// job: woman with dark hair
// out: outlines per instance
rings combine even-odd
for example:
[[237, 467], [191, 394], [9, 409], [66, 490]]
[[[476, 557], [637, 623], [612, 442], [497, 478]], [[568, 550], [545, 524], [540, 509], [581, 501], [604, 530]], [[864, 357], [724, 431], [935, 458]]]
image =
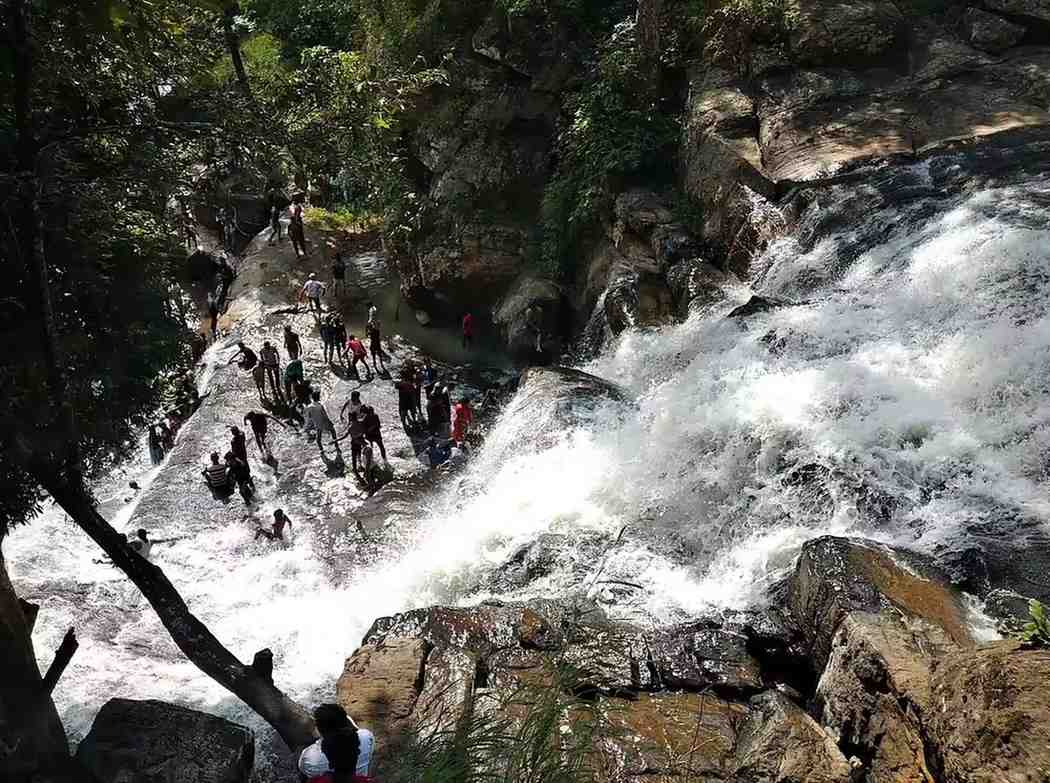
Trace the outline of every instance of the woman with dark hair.
[[360, 730], [348, 716], [343, 708], [336, 704], [321, 704], [314, 710], [314, 720], [321, 738], [302, 752], [298, 764], [300, 772], [312, 783], [369, 783], [368, 772], [374, 740], [372, 733], [366, 730]]

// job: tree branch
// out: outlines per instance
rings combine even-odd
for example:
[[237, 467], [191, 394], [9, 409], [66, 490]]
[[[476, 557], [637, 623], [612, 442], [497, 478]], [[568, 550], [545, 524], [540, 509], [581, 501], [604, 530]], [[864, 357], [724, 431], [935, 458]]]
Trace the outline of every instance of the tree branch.
[[46, 674], [43, 679], [42, 684], [43, 691], [50, 696], [62, 674], [68, 665], [79, 646], [79, 643], [76, 638], [74, 628], [70, 628], [65, 635]]
[[306, 710], [287, 696], [252, 667], [243, 663], [227, 650], [202, 622], [191, 613], [181, 596], [160, 568], [131, 550], [124, 540], [97, 511], [79, 479], [47, 468], [36, 467], [31, 469], [33, 476], [83, 531], [90, 536], [139, 589], [151, 605], [179, 649], [202, 671], [242, 700], [272, 726], [292, 750], [297, 750], [313, 742], [315, 737], [313, 720]]

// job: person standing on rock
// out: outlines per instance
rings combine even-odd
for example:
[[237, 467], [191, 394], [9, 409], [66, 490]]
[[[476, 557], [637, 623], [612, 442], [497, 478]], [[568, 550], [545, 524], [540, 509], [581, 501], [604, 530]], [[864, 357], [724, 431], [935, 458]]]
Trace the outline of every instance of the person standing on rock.
[[279, 353], [276, 347], [272, 345], [269, 341], [265, 341], [260, 352], [261, 363], [265, 369], [271, 388], [276, 399], [283, 401], [283, 396], [281, 386], [281, 373]]
[[247, 462], [238, 457], [231, 451], [224, 455], [229, 477], [236, 485], [246, 505], [250, 504], [255, 491], [255, 487], [250, 468]]
[[302, 362], [299, 358], [295, 358], [286, 365], [284, 372], [284, 387], [286, 394], [286, 399], [290, 403], [295, 399], [294, 390], [296, 385], [304, 380], [304, 370]]
[[302, 353], [302, 344], [299, 335], [293, 330], [291, 326], [286, 324], [284, 327], [284, 344], [289, 360], [294, 360], [299, 359]]
[[418, 427], [420, 420], [417, 409], [418, 408], [417, 385], [413, 377], [415, 371], [409, 366], [403, 369], [399, 379], [395, 386], [398, 393], [398, 407], [400, 420], [406, 432], [414, 430]]
[[371, 380], [373, 376], [372, 371], [368, 364], [367, 355], [367, 351], [362, 343], [354, 334], [350, 334], [347, 344], [347, 350], [351, 364], [351, 368], [360, 380], [360, 375], [357, 369], [358, 363], [361, 363], [368, 374], [367, 380]]
[[336, 357], [340, 363], [345, 363], [346, 345], [348, 337], [346, 326], [341, 316], [336, 315], [333, 322], [333, 329], [332, 333], [333, 339], [333, 345]]
[[360, 395], [360, 391], [354, 390], [347, 401], [343, 406], [340, 413], [341, 421], [351, 422], [356, 418], [360, 410], [364, 407]]
[[268, 245], [273, 246], [275, 243], [275, 238], [278, 243], [282, 241], [282, 227], [280, 219], [281, 211], [280, 207], [274, 203], [270, 210], [270, 221], [271, 233], [268, 241]]
[[247, 445], [246, 438], [243, 432], [236, 426], [231, 426], [231, 443], [230, 450], [233, 455], [239, 459], [243, 460], [247, 464], [248, 460]]
[[304, 219], [304, 208], [305, 194], [297, 191], [292, 197], [290, 220], [288, 233], [293, 245], [293, 250], [298, 258], [307, 256]]
[[160, 434], [156, 425], [150, 425], [148, 433], [148, 446], [152, 464], [157, 465], [162, 462], [164, 454], [164, 450], [162, 446]]
[[470, 312], [466, 312], [462, 319], [462, 345], [465, 350], [471, 350], [475, 334], [474, 317]]
[[209, 293], [207, 299], [207, 311], [210, 324], [209, 330], [213, 344], [217, 340], [218, 334], [218, 321], [220, 313], [220, 305], [218, 300], [213, 293]]
[[285, 425], [277, 419], [260, 412], [255, 411], [251, 411], [244, 416], [244, 423], [249, 425], [253, 433], [256, 444], [265, 461], [272, 460], [272, 454], [267, 442], [268, 426], [268, 419], [272, 419], [283, 428]]
[[467, 397], [461, 397], [453, 412], [453, 422], [452, 439], [458, 445], [462, 445], [468, 434], [473, 422], [473, 411]]
[[[376, 319], [369, 324], [366, 329], [370, 344], [370, 349], [372, 361], [372, 366], [377, 376], [382, 372], [386, 373], [385, 361], [386, 355], [382, 347], [380, 322]], [[379, 361], [378, 367], [376, 364], [377, 357]]]
[[322, 434], [326, 432], [331, 434], [337, 454], [341, 454], [335, 427], [321, 401], [320, 392], [314, 391], [312, 395], [312, 403], [306, 407], [306, 415], [307, 419], [314, 429], [317, 445], [323, 454]]
[[340, 252], [336, 252], [334, 258], [331, 269], [332, 281], [332, 290], [333, 296], [338, 296], [341, 292], [345, 291], [345, 286], [346, 264]]
[[363, 422], [365, 431], [365, 437], [369, 442], [378, 446], [383, 463], [387, 465], [387, 457], [381, 431], [381, 422], [379, 417], [372, 406], [363, 406], [362, 410], [364, 414]]
[[316, 279], [316, 273], [310, 273], [307, 281], [304, 285], [300, 293], [300, 302], [305, 298], [308, 302], [308, 309], [312, 312], [316, 313], [315, 317], [320, 319], [323, 313], [321, 299], [325, 292], [326, 288], [323, 283]]
[[266, 371], [261, 363], [255, 366], [252, 370], [252, 377], [258, 392], [260, 401], [265, 403], [266, 397], [266, 392], [265, 388], [266, 380]]
[[370, 326], [378, 320], [378, 309], [373, 301], [368, 301], [368, 313], [366, 326]]
[[271, 530], [261, 527], [258, 528], [255, 535], [255, 540], [261, 537], [264, 537], [271, 541], [277, 540], [284, 541], [283, 533], [286, 526], [291, 532], [292, 522], [281, 508], [274, 511], [274, 521]]

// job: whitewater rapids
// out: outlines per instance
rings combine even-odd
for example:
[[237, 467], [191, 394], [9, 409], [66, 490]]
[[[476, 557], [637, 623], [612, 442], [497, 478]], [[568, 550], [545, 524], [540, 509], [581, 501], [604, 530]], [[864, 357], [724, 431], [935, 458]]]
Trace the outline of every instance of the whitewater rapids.
[[[1045, 536], [1050, 530], [1050, 183], [1045, 175], [953, 195], [926, 191], [902, 204], [876, 201], [828, 231], [816, 204], [794, 235], [777, 241], [752, 265], [752, 280], [729, 288], [725, 299], [666, 329], [627, 332], [580, 368], [621, 385], [637, 397], [637, 407], [607, 404], [571, 427], [519, 399], [512, 402], [469, 467], [434, 494], [416, 528], [360, 568], [334, 572], [317, 546], [318, 529], [303, 523], [285, 549], [254, 544], [248, 527], [198, 532], [155, 551], [156, 559], [203, 621], [243, 659], [264, 646], [274, 649], [277, 679], [291, 696], [309, 704], [332, 695], [343, 663], [376, 617], [433, 603], [561, 595], [596, 599], [614, 616], [655, 624], [760, 601], [766, 588], [790, 567], [802, 541], [823, 533], [857, 533], [935, 554], [964, 543], [975, 527], [1020, 519]], [[67, 626], [76, 626], [83, 643], [55, 694], [73, 741], [82, 737], [100, 705], [113, 696], [166, 699], [222, 714], [260, 728], [240, 704], [182, 658], [133, 586], [104, 564], [89, 540], [53, 510], [10, 536], [5, 549], [16, 590], [43, 605], [34, 639], [44, 667]], [[553, 532], [556, 554], [535, 578], [508, 586], [493, 576], [517, 552]], [[755, 292], [790, 303], [740, 320], [725, 315]], [[134, 505], [118, 501], [122, 527], [135, 528]], [[263, 769], [276, 750], [259, 747]], [[927, 173], [918, 167], [908, 175], [921, 184]]]

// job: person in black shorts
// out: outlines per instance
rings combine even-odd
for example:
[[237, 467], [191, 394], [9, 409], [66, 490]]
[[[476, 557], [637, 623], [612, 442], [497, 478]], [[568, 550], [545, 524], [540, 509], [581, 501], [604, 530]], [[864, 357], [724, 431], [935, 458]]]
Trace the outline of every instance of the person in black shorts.
[[251, 411], [244, 416], [244, 423], [248, 424], [252, 431], [255, 439], [256, 444], [265, 461], [272, 459], [272, 453], [267, 443], [268, 423], [267, 419], [271, 419], [283, 428], [285, 425], [278, 420], [264, 413], [255, 411]]
[[341, 253], [336, 252], [331, 268], [332, 278], [332, 291], [333, 295], [338, 295], [345, 287], [346, 264]]
[[[386, 370], [384, 359], [388, 357], [383, 350], [381, 342], [381, 334], [380, 323], [377, 318], [369, 324], [366, 329], [370, 344], [369, 346], [371, 354], [373, 368], [378, 376], [380, 373], [380, 367], [384, 374]], [[379, 367], [376, 366], [377, 357], [379, 361]]]
[[332, 364], [336, 354], [336, 347], [334, 343], [336, 338], [336, 332], [334, 323], [336, 316], [333, 314], [320, 321], [319, 329], [324, 351], [324, 360], [326, 364]]
[[289, 360], [299, 359], [302, 353], [302, 344], [299, 335], [294, 331], [290, 325], [285, 325], [284, 330], [284, 343]]

